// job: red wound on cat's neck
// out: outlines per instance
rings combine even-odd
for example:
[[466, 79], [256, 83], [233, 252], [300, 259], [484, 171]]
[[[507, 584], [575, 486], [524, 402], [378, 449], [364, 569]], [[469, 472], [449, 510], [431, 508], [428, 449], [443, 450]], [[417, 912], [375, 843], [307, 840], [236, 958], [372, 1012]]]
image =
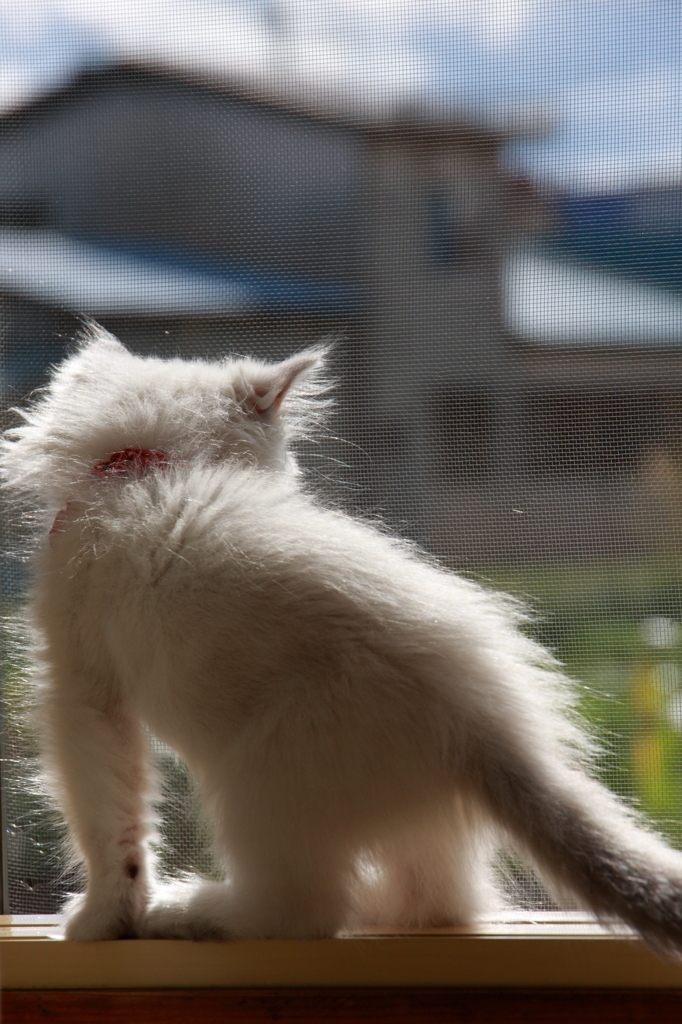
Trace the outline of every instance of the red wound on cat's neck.
[[[92, 468], [93, 475], [103, 478], [125, 476], [131, 473], [138, 473], [153, 467], [166, 465], [169, 460], [167, 455], [159, 451], [134, 448], [125, 448], [110, 455], [107, 459], [96, 462]], [[67, 502], [66, 506], [57, 513], [49, 533], [51, 545], [55, 540], [57, 534], [64, 532], [72, 507], [72, 502]]]
[[113, 453], [107, 459], [95, 463], [92, 468], [93, 473], [98, 477], [119, 476], [126, 475], [131, 472], [139, 472], [155, 466], [167, 464], [168, 460], [166, 454], [158, 451], [133, 448], [127, 448]]

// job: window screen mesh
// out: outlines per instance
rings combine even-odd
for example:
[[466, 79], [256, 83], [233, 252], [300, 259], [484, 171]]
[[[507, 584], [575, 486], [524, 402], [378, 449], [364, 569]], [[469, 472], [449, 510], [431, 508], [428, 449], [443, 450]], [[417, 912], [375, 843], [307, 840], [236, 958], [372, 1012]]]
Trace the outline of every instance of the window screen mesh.
[[[348, 509], [380, 517], [460, 571], [522, 597], [538, 613], [530, 629], [553, 649], [578, 681], [582, 709], [602, 737], [604, 781], [637, 804], [679, 846], [682, 791], [682, 215], [678, 5], [662, 2], [353, 3], [112, 1], [102, 9], [65, 0], [50, 5], [7, 3], [0, 14], [0, 267], [3, 418], [46, 378], [47, 368], [69, 350], [83, 315], [95, 317], [137, 352], [215, 357], [230, 353], [280, 358], [328, 335], [336, 338], [337, 412], [329, 434], [304, 453], [311, 484]], [[76, 881], [62, 857], [60, 824], [30, 778], [35, 741], [23, 712], [27, 695], [20, 656], [8, 635], [4, 647], [4, 853], [11, 912], [52, 912]], [[197, 815], [191, 782], [170, 752], [159, 750], [164, 776], [164, 870], [212, 872], [208, 827]], [[10, 510], [2, 523], [2, 591], [7, 611], [20, 607], [26, 582], [21, 523]], [[522, 878], [519, 899], [542, 906], [542, 896]]]

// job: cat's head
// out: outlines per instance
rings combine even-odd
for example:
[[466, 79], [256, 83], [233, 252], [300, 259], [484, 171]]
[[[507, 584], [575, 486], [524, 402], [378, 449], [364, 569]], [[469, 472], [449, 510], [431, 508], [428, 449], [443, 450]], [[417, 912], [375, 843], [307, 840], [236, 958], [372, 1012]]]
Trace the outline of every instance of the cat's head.
[[163, 453], [170, 460], [231, 460], [272, 471], [295, 471], [295, 462], [289, 448], [292, 441], [308, 432], [330, 403], [322, 396], [326, 388], [320, 376], [326, 348], [312, 348], [280, 363], [270, 364], [256, 360], [190, 361], [136, 356], [99, 325], [89, 324], [77, 351], [57, 367], [48, 386], [33, 405], [21, 413], [24, 423], [6, 433], [0, 456], [0, 472], [7, 486], [58, 503], [68, 500], [92, 480], [93, 466], [124, 449], [140, 449]]

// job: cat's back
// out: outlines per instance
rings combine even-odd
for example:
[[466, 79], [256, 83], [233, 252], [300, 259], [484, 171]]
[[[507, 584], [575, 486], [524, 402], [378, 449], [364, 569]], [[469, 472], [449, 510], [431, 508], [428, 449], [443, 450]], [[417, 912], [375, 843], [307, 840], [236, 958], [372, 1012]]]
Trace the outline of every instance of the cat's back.
[[378, 656], [421, 658], [425, 649], [450, 658], [455, 642], [461, 655], [469, 656], [485, 628], [495, 647], [509, 641], [508, 616], [497, 600], [467, 580], [438, 568], [403, 542], [395, 540], [377, 527], [320, 504], [299, 485], [298, 478], [230, 463], [208, 462], [160, 467], [137, 479], [108, 481], [97, 489], [90, 502], [74, 513], [50, 544], [44, 576], [52, 609], [60, 604], [70, 616], [76, 610], [93, 624], [102, 611], [118, 636], [139, 637], [139, 646], [191, 647], [194, 659], [200, 646], [240, 652], [245, 658], [257, 648], [290, 650], [295, 640], [309, 650], [323, 638], [327, 650], [378, 652]]
[[180, 600], [181, 593], [204, 608], [213, 601], [219, 614], [231, 608], [235, 615], [261, 605], [259, 612], [286, 624], [290, 615], [301, 621], [306, 615], [354, 618], [356, 622], [379, 618], [403, 628], [406, 622], [435, 624], [434, 610], [448, 630], [453, 618], [498, 614], [496, 602], [475, 584], [442, 569], [405, 541], [393, 538], [378, 524], [366, 522], [320, 502], [302, 486], [297, 476], [260, 470], [233, 462], [206, 462], [160, 468], [142, 479], [100, 489], [98, 498], [75, 531], [76, 542], [96, 563], [96, 572], [110, 572], [114, 588], [143, 593], [149, 605]]

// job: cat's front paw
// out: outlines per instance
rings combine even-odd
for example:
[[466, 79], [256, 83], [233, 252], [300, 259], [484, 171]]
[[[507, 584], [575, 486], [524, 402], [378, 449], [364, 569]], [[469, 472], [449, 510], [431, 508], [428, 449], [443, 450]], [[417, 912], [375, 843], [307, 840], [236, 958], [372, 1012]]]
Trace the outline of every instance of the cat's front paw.
[[94, 903], [78, 896], [66, 910], [67, 918], [65, 930], [66, 940], [82, 942], [113, 940], [136, 937], [139, 933], [139, 921], [135, 921], [128, 908], [106, 903]]

